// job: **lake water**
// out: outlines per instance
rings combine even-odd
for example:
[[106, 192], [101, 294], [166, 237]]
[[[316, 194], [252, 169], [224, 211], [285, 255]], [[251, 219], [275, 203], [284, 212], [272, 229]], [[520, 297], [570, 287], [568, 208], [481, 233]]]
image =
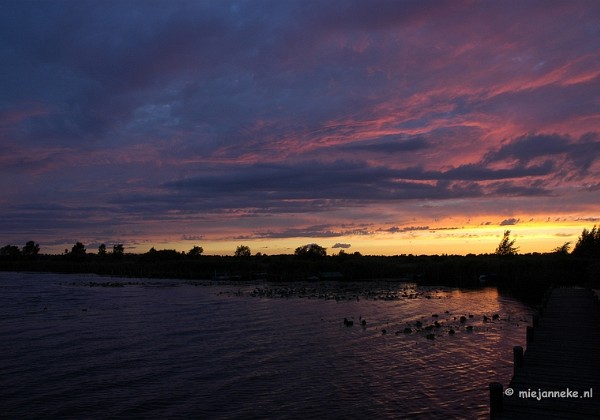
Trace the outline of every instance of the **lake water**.
[[[13, 418], [384, 418], [479, 418], [488, 416], [488, 382], [497, 381], [507, 384], [512, 376], [512, 346], [525, 344], [525, 329], [531, 319], [531, 309], [512, 298], [501, 296], [493, 287], [469, 291], [449, 288], [423, 288], [401, 283], [356, 284], [341, 291], [338, 283], [281, 285], [199, 285], [178, 281], [137, 280], [78, 275], [18, 273], [0, 273], [0, 417]], [[118, 287], [100, 287], [104, 282], [136, 283]], [[344, 317], [354, 322], [353, 327], [343, 325]], [[484, 323], [483, 316], [491, 318], [497, 313], [500, 317]]]

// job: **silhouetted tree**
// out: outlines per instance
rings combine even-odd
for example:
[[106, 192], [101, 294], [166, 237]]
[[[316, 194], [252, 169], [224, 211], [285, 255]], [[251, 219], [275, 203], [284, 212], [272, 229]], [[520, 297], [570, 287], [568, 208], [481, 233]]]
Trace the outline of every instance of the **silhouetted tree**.
[[0, 256], [11, 257], [19, 256], [21, 253], [20, 249], [16, 246], [12, 245], [7, 245], [1, 248], [0, 249]]
[[40, 249], [39, 244], [37, 244], [33, 241], [28, 241], [22, 250], [22, 254], [26, 256], [35, 256], [39, 253]]
[[71, 251], [71, 255], [75, 257], [82, 257], [86, 255], [86, 249], [84, 244], [80, 242], [76, 242], [76, 244], [72, 247]]
[[564, 244], [553, 249], [553, 253], [561, 255], [568, 255], [569, 253], [571, 242], [565, 242]]
[[511, 230], [506, 230], [503, 235], [503, 238], [498, 246], [495, 251], [496, 255], [507, 256], [516, 255], [518, 251], [518, 247], [514, 245], [516, 241], [515, 239], [510, 240], [510, 236]]
[[124, 253], [124, 248], [123, 244], [114, 244], [113, 247], [112, 256], [115, 258], [119, 258], [123, 257]]
[[250, 257], [251, 255], [251, 251], [249, 247], [244, 245], [241, 245], [237, 247], [235, 253], [233, 254], [237, 257]]
[[326, 249], [318, 245], [313, 243], [314, 244], [309, 244], [296, 248], [295, 255], [305, 257], [322, 257], [326, 256]]
[[202, 247], [200, 246], [194, 246], [188, 251], [187, 255], [191, 257], [200, 257], [203, 252], [204, 251]]
[[574, 256], [588, 258], [600, 258], [600, 230], [594, 225], [591, 231], [584, 229], [575, 246], [572, 253]]
[[101, 256], [105, 256], [107, 252], [106, 251], [106, 246], [105, 244], [101, 244], [98, 248], [98, 255]]

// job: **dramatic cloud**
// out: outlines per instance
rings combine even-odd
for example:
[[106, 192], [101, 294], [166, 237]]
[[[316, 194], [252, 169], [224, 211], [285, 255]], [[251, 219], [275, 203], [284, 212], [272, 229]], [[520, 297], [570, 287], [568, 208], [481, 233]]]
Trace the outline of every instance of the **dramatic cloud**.
[[0, 12], [0, 183], [4, 242], [34, 240], [54, 250], [64, 248], [62, 241], [125, 242], [127, 246], [144, 247], [151, 244], [242, 239], [267, 241], [338, 237], [356, 247], [376, 236], [415, 238], [449, 226], [494, 226], [489, 220], [519, 221], [519, 227], [541, 220], [582, 221], [598, 218], [600, 161], [600, 25], [600, 4], [594, 1], [347, 1], [342, 4], [312, 0], [208, 1], [66, 1], [30, 2], [5, 0]]
[[417, 231], [426, 231], [430, 229], [429, 226], [409, 226], [401, 228], [396, 226], [386, 229], [387, 232], [392, 233], [406, 232]]

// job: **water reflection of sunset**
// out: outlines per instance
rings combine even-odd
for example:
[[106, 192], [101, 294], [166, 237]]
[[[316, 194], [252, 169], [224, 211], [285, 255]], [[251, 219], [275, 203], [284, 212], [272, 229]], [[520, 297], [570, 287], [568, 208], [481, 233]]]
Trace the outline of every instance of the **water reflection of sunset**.
[[[0, 297], [0, 310], [9, 315], [0, 329], [0, 337], [10, 338], [11, 346], [5, 348], [4, 360], [10, 360], [10, 372], [20, 378], [15, 386], [28, 391], [7, 393], [3, 401], [3, 411], [18, 419], [42, 410], [49, 418], [85, 410], [86, 415], [120, 417], [133, 413], [142, 417], [282, 417], [315, 418], [330, 417], [391, 418], [417, 416], [451, 418], [488, 415], [488, 382], [494, 381], [508, 382], [512, 373], [512, 346], [522, 344], [530, 309], [514, 299], [500, 296], [492, 289], [460, 290], [452, 288], [422, 287], [399, 282], [313, 283], [291, 283], [288, 288], [321, 288], [323, 298], [290, 296], [279, 298], [253, 297], [252, 290], [265, 284], [194, 285], [174, 280], [147, 280], [138, 284], [127, 283], [132, 279], [111, 278], [111, 282], [123, 282], [123, 287], [90, 287], [89, 275], [0, 273], [5, 292]], [[167, 388], [169, 397], [159, 404], [156, 397]], [[0, 384], [9, 386], [12, 376], [0, 376]], [[348, 298], [360, 288], [359, 300]], [[482, 316], [500, 317], [484, 323]], [[355, 321], [352, 326], [344, 325], [343, 318]], [[402, 332], [407, 324], [415, 329], [409, 333]], [[96, 402], [105, 400], [112, 401], [110, 407]], [[422, 322], [422, 330], [417, 332], [416, 321]], [[457, 329], [454, 335], [449, 334], [450, 325]], [[442, 326], [425, 329], [438, 321]]]

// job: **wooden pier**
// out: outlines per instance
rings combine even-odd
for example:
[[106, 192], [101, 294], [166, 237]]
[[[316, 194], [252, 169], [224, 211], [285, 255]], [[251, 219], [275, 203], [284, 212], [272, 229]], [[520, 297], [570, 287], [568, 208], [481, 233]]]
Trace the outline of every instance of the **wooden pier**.
[[527, 327], [527, 350], [523, 353], [522, 347], [514, 347], [515, 366], [514, 375], [508, 387], [504, 388], [498, 383], [490, 384], [490, 410], [492, 419], [600, 419], [600, 306], [597, 298], [589, 289], [577, 288], [558, 288], [552, 290], [545, 304], [540, 310], [540, 316], [534, 317], [534, 327]]

